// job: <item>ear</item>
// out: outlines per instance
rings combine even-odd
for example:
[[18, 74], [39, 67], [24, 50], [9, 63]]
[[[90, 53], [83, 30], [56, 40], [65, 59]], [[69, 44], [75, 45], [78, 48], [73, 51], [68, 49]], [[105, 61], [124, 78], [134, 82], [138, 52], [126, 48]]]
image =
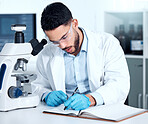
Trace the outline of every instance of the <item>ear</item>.
[[73, 22], [73, 26], [76, 28], [78, 28], [78, 20], [77, 19], [73, 19], [72, 22]]

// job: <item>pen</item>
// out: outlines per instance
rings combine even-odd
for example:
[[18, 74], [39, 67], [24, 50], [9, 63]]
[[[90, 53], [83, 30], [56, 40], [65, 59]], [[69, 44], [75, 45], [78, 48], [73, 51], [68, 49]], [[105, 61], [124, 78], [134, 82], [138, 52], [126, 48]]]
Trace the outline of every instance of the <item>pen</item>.
[[[73, 96], [76, 92], [78, 88], [77, 86], [76, 88], [71, 96]], [[69, 106], [65, 106], [64, 110], [67, 110], [65, 109]]]

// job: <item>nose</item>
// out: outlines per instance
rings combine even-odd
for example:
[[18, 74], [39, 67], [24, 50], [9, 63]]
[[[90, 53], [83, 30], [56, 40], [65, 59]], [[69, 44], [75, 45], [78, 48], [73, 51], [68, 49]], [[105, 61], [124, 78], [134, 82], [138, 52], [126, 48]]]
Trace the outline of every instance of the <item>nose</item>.
[[60, 42], [59, 45], [60, 48], [62, 49], [66, 48], [67, 45], [66, 42]]

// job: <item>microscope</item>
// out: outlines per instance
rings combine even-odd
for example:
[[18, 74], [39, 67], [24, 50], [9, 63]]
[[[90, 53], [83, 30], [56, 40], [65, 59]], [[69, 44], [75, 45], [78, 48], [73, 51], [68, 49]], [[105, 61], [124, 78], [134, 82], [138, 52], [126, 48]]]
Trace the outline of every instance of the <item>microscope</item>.
[[39, 97], [37, 94], [33, 94], [25, 88], [26, 83], [27, 84], [31, 84], [32, 81], [36, 79], [36, 75], [32, 73], [27, 72], [27, 64], [31, 56], [34, 56], [38, 54], [43, 48], [43, 46], [48, 42], [44, 39], [40, 42], [39, 43], [37, 39], [33, 39], [27, 43], [24, 42], [24, 35], [23, 31], [26, 30], [26, 25], [22, 24], [16, 24], [11, 26], [11, 30], [17, 31], [15, 33], [15, 42], [13, 43], [6, 43], [0, 53], [0, 111], [8, 111], [17, 109], [24, 108], [36, 107], [39, 103]]

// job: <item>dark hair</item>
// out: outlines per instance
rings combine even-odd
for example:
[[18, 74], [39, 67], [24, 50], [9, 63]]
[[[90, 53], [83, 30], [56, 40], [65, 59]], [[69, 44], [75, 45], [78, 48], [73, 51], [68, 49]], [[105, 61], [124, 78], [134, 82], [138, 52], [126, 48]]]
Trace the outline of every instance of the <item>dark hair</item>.
[[57, 28], [59, 26], [65, 24], [63, 25], [67, 25], [71, 20], [73, 18], [71, 12], [64, 4], [59, 2], [55, 2], [55, 3], [50, 4], [46, 7], [42, 13], [41, 20], [41, 26], [44, 31], [51, 30]]

